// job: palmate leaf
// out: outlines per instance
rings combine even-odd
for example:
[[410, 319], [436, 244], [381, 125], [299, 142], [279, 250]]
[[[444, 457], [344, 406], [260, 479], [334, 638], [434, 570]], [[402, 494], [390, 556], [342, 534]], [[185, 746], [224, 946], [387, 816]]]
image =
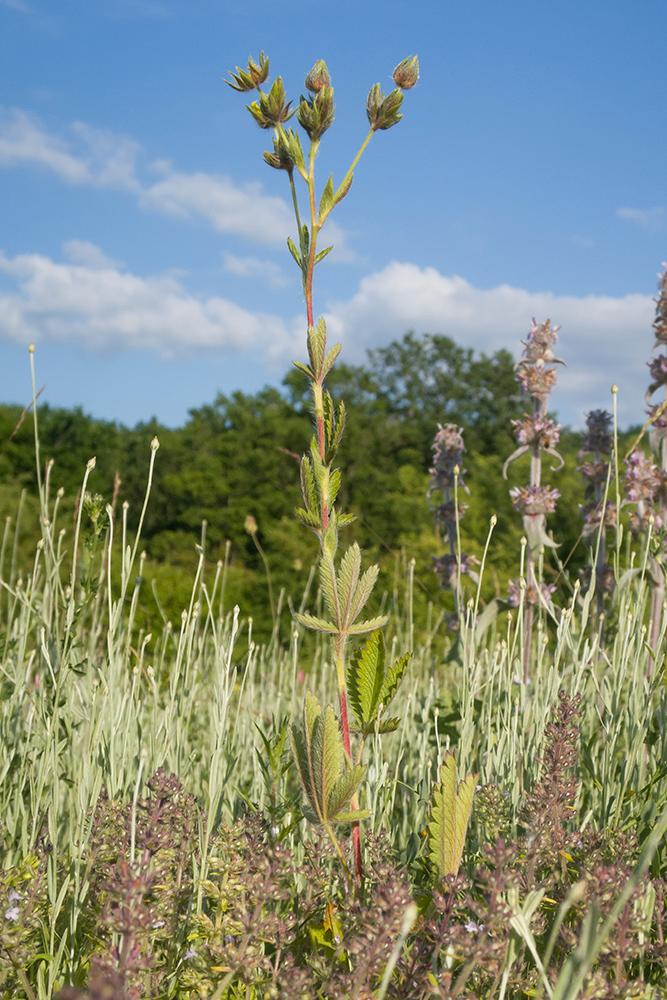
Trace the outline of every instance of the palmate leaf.
[[454, 754], [447, 752], [444, 762], [440, 769], [441, 782], [433, 787], [431, 819], [429, 826], [430, 857], [441, 878], [446, 875], [456, 875], [459, 870], [478, 775], [470, 773], [457, 785], [456, 766], [456, 758]]
[[410, 652], [397, 660], [392, 667], [386, 669], [386, 648], [381, 631], [375, 631], [367, 640], [358, 658], [350, 664], [348, 671], [348, 694], [349, 702], [362, 732], [366, 735], [377, 730], [382, 733], [394, 731], [399, 725], [399, 719], [391, 719], [377, 725], [381, 707], [383, 713], [393, 698], [406, 670], [411, 657]]
[[290, 726], [290, 741], [295, 764], [306, 800], [303, 814], [313, 821], [324, 825], [335, 822], [348, 822], [350, 814], [354, 820], [361, 820], [370, 814], [366, 811], [349, 810], [351, 800], [358, 790], [367, 769], [362, 765], [352, 766], [345, 751], [338, 721], [332, 707], [328, 705], [323, 713], [316, 697], [308, 692], [305, 699], [302, 728]]

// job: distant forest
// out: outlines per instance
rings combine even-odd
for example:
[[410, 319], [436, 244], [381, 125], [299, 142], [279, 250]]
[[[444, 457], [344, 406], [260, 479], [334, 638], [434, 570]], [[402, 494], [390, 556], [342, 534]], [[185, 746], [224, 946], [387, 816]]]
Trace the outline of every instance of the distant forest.
[[[188, 601], [198, 556], [194, 547], [204, 542], [209, 576], [228, 553], [226, 609], [238, 603], [244, 616], [254, 615], [256, 636], [265, 640], [272, 632], [267, 575], [259, 550], [244, 525], [248, 514], [258, 522], [257, 538], [268, 560], [274, 599], [281, 591], [298, 605], [317, 551], [315, 538], [295, 522], [291, 511], [300, 503], [298, 458], [308, 446], [311, 429], [305, 378], [294, 369], [285, 376], [281, 390], [267, 387], [255, 394], [219, 395], [212, 404], [192, 410], [184, 426], [173, 430], [153, 421], [131, 428], [87, 416], [81, 411], [38, 406], [40, 464], [46, 479], [47, 462], [53, 459], [48, 478], [51, 499], [62, 489], [59, 518], [69, 540], [86, 461], [97, 457], [87, 488], [115, 504], [117, 521], [126, 502], [128, 529], [136, 528], [144, 497], [152, 437], [159, 438], [152, 493], [142, 536], [146, 555], [140, 601], [148, 626], [156, 614], [177, 621]], [[347, 531], [383, 569], [377, 593], [393, 594], [410, 559], [415, 558], [416, 615], [424, 623], [428, 601], [445, 608], [452, 598], [441, 591], [431, 568], [431, 556], [443, 552], [426, 500], [433, 438], [439, 423], [455, 422], [464, 432], [468, 512], [461, 523], [462, 549], [481, 556], [492, 513], [498, 514], [483, 592], [485, 598], [505, 593], [507, 578], [518, 575], [522, 527], [508, 497], [509, 487], [528, 482], [528, 457], [511, 466], [509, 483], [500, 476], [503, 463], [516, 447], [511, 421], [520, 418], [529, 405], [516, 382], [512, 355], [504, 350], [478, 356], [444, 336], [407, 334], [401, 342], [370, 352], [366, 366], [337, 365], [327, 383], [335, 400], [344, 399], [348, 417], [340, 455], [342, 478], [339, 507], [359, 517]], [[28, 572], [39, 536], [33, 417], [18, 406], [0, 405], [0, 514], [6, 527], [3, 555], [5, 574], [12, 558], [15, 575]], [[580, 540], [583, 485], [576, 468], [581, 435], [563, 431], [559, 448], [566, 466], [556, 474], [546, 468], [542, 478], [562, 492], [558, 509], [548, 522], [573, 580], [588, 554]], [[281, 635], [289, 636], [290, 620], [286, 611]], [[558, 577], [558, 570], [547, 567], [545, 576]], [[18, 537], [15, 526], [23, 492]]]

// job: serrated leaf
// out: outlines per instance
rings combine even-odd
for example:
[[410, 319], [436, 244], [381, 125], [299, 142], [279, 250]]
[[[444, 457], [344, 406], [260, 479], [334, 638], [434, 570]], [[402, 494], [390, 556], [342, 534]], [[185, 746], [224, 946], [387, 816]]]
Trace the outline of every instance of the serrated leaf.
[[287, 245], [290, 252], [293, 258], [301, 270], [303, 270], [303, 264], [302, 259], [297, 248], [292, 239], [289, 236], [287, 239]]
[[318, 216], [318, 221], [323, 222], [333, 207], [334, 193], [333, 178], [331, 173], [323, 190], [319, 205]]
[[[382, 721], [381, 721], [377, 727], [377, 732], [380, 734], [385, 734], [393, 732], [397, 730], [400, 724], [401, 719], [397, 717], [393, 717]], [[376, 731], [375, 726], [373, 731]]]
[[361, 577], [350, 600], [349, 606], [348, 619], [351, 623], [356, 619], [363, 609], [369, 598], [379, 574], [379, 565], [376, 564], [369, 567]]
[[349, 525], [353, 523], [357, 519], [357, 515], [345, 513], [338, 513], [337, 516], [337, 525], [341, 528]]
[[349, 635], [358, 634], [362, 634], [383, 627], [388, 622], [388, 615], [384, 615], [349, 626], [346, 631]]
[[322, 260], [334, 249], [333, 245], [325, 248], [322, 251], [318, 252], [315, 258], [314, 264], [318, 264]]
[[358, 791], [366, 771], [366, 767], [362, 765], [357, 765], [348, 769], [339, 777], [329, 794], [327, 815], [330, 820], [335, 820], [338, 813], [347, 809], [354, 794]]
[[318, 811], [324, 820], [328, 819], [328, 804], [330, 795], [337, 783], [344, 765], [345, 753], [337, 720], [331, 706], [327, 706], [323, 714], [319, 716], [313, 728], [313, 735], [311, 749], [311, 773], [314, 793], [317, 799]]
[[[323, 394], [323, 418], [325, 429], [325, 436], [327, 451], [330, 447], [330, 444], [333, 439], [335, 412], [333, 401], [329, 392], [325, 391]], [[325, 462], [328, 462], [328, 457], [325, 453]]]
[[319, 530], [321, 526], [320, 516], [313, 512], [309, 512], [302, 508], [294, 508], [294, 517], [298, 520], [305, 526]]
[[329, 616], [337, 623], [338, 630], [340, 630], [341, 622], [341, 612], [338, 593], [338, 589], [335, 568], [332, 559], [325, 554], [323, 554], [320, 561], [320, 582], [322, 591]]
[[324, 319], [320, 318], [317, 323], [317, 327], [309, 327], [308, 332], [308, 349], [312, 368], [317, 377], [320, 377], [325, 354], [326, 344], [326, 325]]
[[341, 474], [339, 469], [335, 469], [331, 471], [329, 479], [329, 496], [328, 501], [329, 511], [333, 507], [341, 484]]
[[312, 802], [312, 784], [310, 775], [309, 754], [305, 734], [294, 726], [290, 726], [289, 735], [291, 748], [294, 761], [303, 791], [309, 804]]
[[355, 542], [348, 548], [340, 562], [337, 576], [338, 580], [338, 592], [341, 609], [341, 619], [346, 622], [351, 597], [356, 588], [361, 567], [361, 551], [359, 545]]
[[294, 613], [293, 617], [298, 623], [316, 631], [333, 634], [337, 634], [339, 630], [337, 626], [333, 623], [309, 614]]
[[307, 510], [316, 513], [320, 518], [320, 505], [318, 492], [312, 464], [307, 455], [303, 455], [300, 466], [300, 474], [302, 494]]
[[310, 367], [298, 361], [293, 361], [292, 364], [305, 375], [311, 380], [316, 379]]
[[[326, 376], [333, 366], [341, 350], [341, 345], [336, 343], [327, 354], [323, 364], [322, 373], [322, 377]], [[328, 254], [329, 250], [321, 252]]]
[[362, 810], [356, 810], [337, 814], [333, 822], [339, 823], [358, 822], [372, 816], [372, 811], [367, 809]]
[[379, 700], [383, 705], [385, 710], [391, 702], [404, 676], [413, 654], [409, 652], [402, 657], [396, 660], [394, 664], [386, 672]]
[[336, 421], [336, 430], [333, 443], [333, 448], [337, 450], [341, 440], [346, 420], [346, 410], [343, 402], [341, 401], [339, 405]]
[[359, 656], [348, 668], [348, 701], [363, 731], [372, 724], [376, 717], [380, 693], [384, 681], [385, 649], [384, 639], [380, 631], [375, 631], [366, 641]]
[[444, 762], [440, 769], [441, 782], [434, 787], [432, 799], [432, 816], [429, 827], [430, 857], [440, 876], [457, 874], [459, 870], [470, 816], [477, 775], [470, 773], [457, 785], [456, 766], [456, 758], [454, 754], [447, 752]]

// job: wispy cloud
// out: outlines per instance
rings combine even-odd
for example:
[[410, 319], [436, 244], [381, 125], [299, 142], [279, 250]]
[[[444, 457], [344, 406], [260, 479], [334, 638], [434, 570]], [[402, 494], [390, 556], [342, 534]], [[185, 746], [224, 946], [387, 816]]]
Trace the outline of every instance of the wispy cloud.
[[[237, 185], [230, 177], [199, 172], [187, 173], [176, 170], [168, 161], [159, 161], [150, 168], [161, 176], [159, 180], [140, 181], [136, 161], [143, 152], [141, 145], [128, 136], [96, 128], [81, 122], [73, 123], [66, 138], [47, 131], [37, 118], [19, 110], [0, 115], [0, 166], [39, 165], [51, 171], [67, 183], [124, 191], [136, 196], [140, 207], [185, 219], [202, 218], [219, 231], [241, 236], [255, 243], [282, 244], [293, 226], [292, 210], [283, 198], [265, 194], [258, 183]], [[332, 225], [328, 233], [343, 245], [342, 233]]]
[[574, 245], [586, 250], [589, 250], [595, 248], [596, 244], [592, 238], [577, 234], [573, 234], [570, 238], [570, 242]]
[[123, 271], [91, 244], [70, 242], [67, 246], [68, 255], [78, 257], [81, 263], [61, 263], [39, 254], [21, 255], [11, 258], [0, 254], [0, 271], [17, 284], [18, 291], [0, 295], [0, 339], [23, 343], [42, 343], [77, 342], [89, 350], [118, 351], [150, 349], [165, 357], [173, 357], [187, 353], [224, 349], [261, 355], [279, 364], [298, 348], [298, 327], [291, 328], [277, 316], [248, 311], [222, 297], [199, 298], [187, 292], [173, 275], [142, 277]]
[[665, 210], [664, 206], [658, 206], [648, 209], [626, 208], [619, 208], [616, 215], [623, 220], [631, 222], [648, 231], [653, 232], [657, 232], [661, 230], [664, 224]]
[[253, 257], [240, 257], [226, 252], [223, 265], [225, 272], [241, 277], [255, 280], [274, 288], [285, 287], [289, 282], [281, 267], [274, 262], [263, 260]]
[[[611, 383], [619, 384], [619, 414], [622, 425], [642, 420], [654, 305], [651, 295], [573, 297], [504, 286], [480, 290], [461, 277], [441, 275], [436, 269], [396, 262], [363, 279], [352, 298], [330, 303], [326, 315], [331, 342], [342, 341], [345, 361], [363, 363], [366, 350], [402, 338], [408, 330], [447, 334], [459, 344], [489, 353], [504, 347], [517, 354], [534, 315], [540, 322], [548, 317], [562, 326], [559, 353], [569, 365], [561, 371], [552, 404], [566, 421], [581, 426], [583, 413], [595, 408], [609, 408]], [[76, 342], [89, 349], [121, 352], [148, 348], [167, 358], [221, 349], [263, 360], [279, 374], [293, 358], [303, 356], [303, 317], [287, 320], [274, 314], [255, 312], [223, 297], [197, 297], [173, 274], [142, 277], [128, 272], [92, 244], [72, 240], [66, 246], [69, 262], [56, 262], [42, 255], [0, 256], [0, 272], [16, 285], [16, 291], [0, 294], [0, 340], [43, 343]], [[227, 263], [250, 274], [254, 266], [237, 258]]]

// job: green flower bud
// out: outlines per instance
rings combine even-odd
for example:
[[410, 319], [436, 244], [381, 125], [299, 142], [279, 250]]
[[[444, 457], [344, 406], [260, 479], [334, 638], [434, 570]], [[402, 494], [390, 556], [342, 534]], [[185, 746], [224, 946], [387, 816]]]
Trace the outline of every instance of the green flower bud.
[[335, 107], [333, 101], [334, 92], [332, 86], [324, 86], [311, 98], [302, 97], [297, 112], [297, 119], [312, 141], [317, 140], [333, 124]]
[[273, 168], [286, 170], [291, 173], [295, 165], [295, 161], [289, 146], [289, 140], [287, 136], [283, 134], [273, 139], [273, 152], [264, 152], [263, 156], [266, 163]]
[[231, 88], [240, 92], [246, 92], [254, 90], [267, 79], [269, 71], [269, 61], [262, 51], [259, 58], [259, 64], [258, 66], [250, 56], [249, 58], [247, 71], [243, 71], [237, 65], [235, 73], [229, 73], [234, 82], [225, 81]]
[[260, 94], [259, 99], [247, 107], [257, 123], [264, 129], [272, 128], [289, 119], [294, 112], [290, 112], [291, 101], [287, 103], [282, 78], [278, 77], [272, 86], [268, 94]]
[[370, 126], [374, 131], [389, 129], [399, 122], [403, 116], [398, 112], [403, 100], [403, 95], [400, 89], [393, 90], [386, 98], [381, 89], [380, 84], [376, 84], [371, 88], [366, 101], [366, 110]]
[[318, 60], [310, 71], [305, 80], [305, 87], [313, 93], [318, 93], [324, 87], [331, 87], [331, 82], [330, 75], [324, 60]]
[[393, 79], [395, 84], [399, 89], [404, 90], [410, 89], [415, 86], [419, 78], [418, 56], [409, 57], [400, 62], [395, 69], [393, 75]]

